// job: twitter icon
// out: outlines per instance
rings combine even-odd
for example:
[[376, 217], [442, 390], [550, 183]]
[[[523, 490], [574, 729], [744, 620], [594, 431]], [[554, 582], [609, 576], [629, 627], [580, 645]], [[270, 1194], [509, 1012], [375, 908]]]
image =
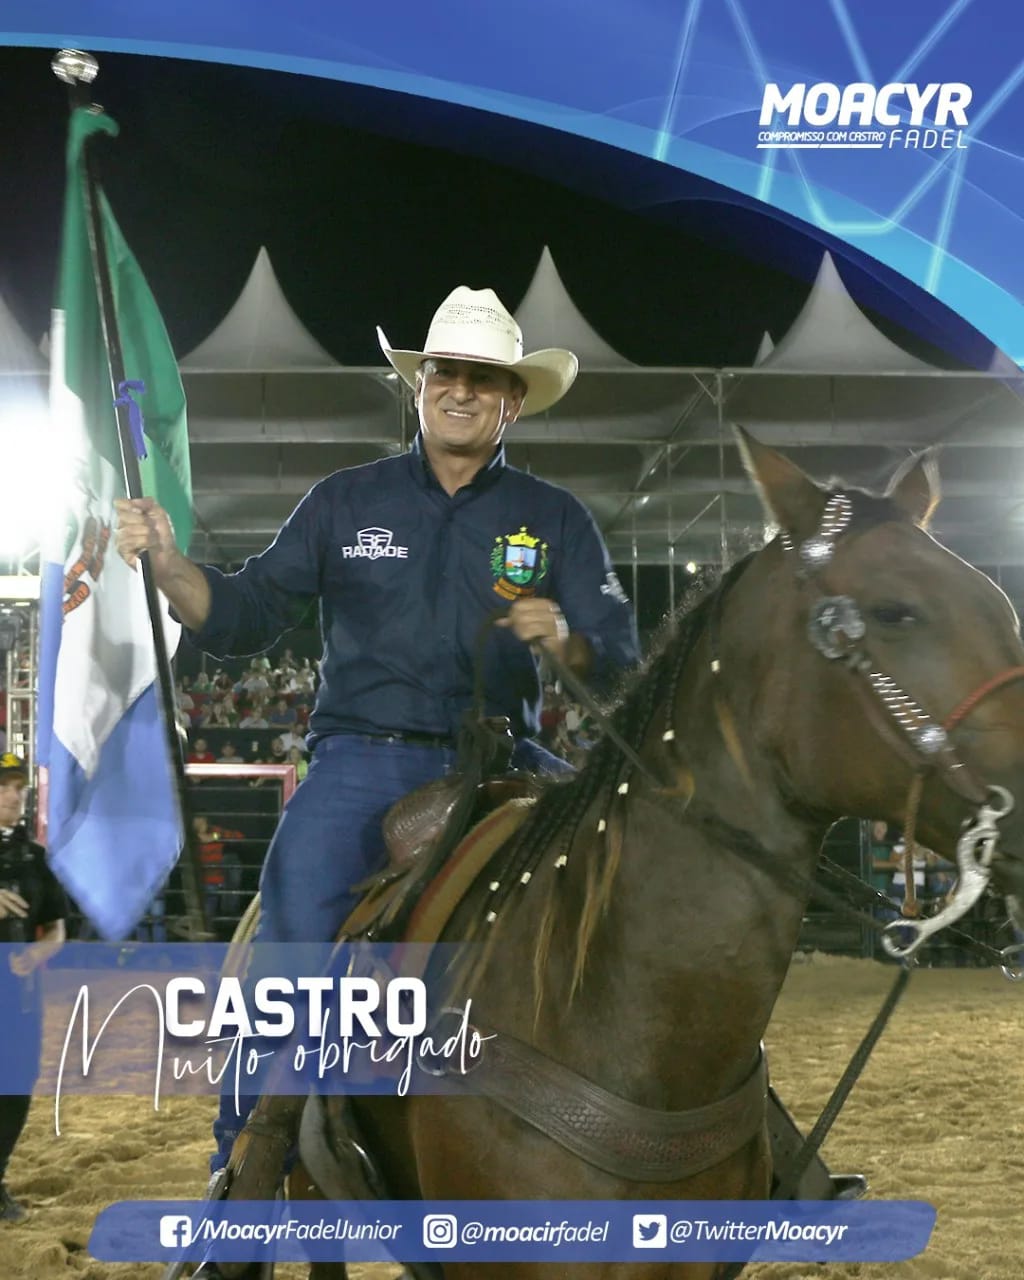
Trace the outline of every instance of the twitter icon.
[[665, 1248], [667, 1243], [667, 1216], [660, 1214], [634, 1214], [633, 1219], [633, 1248], [660, 1249]]

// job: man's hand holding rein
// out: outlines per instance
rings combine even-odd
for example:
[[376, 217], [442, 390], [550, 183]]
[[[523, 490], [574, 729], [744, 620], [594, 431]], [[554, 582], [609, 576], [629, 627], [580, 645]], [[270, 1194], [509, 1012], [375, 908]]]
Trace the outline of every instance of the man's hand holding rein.
[[495, 625], [511, 629], [516, 636], [525, 643], [538, 645], [582, 675], [589, 669], [591, 658], [590, 646], [585, 637], [572, 633], [558, 602], [545, 598], [530, 598], [514, 601], [505, 617], [499, 620]]

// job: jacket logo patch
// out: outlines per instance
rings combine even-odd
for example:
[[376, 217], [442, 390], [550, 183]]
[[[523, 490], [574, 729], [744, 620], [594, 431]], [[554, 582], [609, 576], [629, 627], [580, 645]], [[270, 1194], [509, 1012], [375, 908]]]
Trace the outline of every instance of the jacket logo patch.
[[341, 547], [343, 558], [363, 558], [374, 560], [381, 558], [408, 558], [408, 547], [395, 545], [393, 531], [382, 528], [372, 527], [358, 531], [357, 536], [358, 542], [354, 545], [345, 545]]
[[537, 537], [530, 534], [525, 526], [521, 526], [518, 533], [497, 537], [491, 553], [491, 567], [494, 591], [503, 599], [511, 601], [536, 594], [536, 588], [548, 572], [548, 544]]
[[628, 604], [629, 600], [615, 572], [609, 571], [606, 576], [605, 583], [600, 586], [600, 591], [602, 595], [609, 596], [618, 603], [623, 604]]

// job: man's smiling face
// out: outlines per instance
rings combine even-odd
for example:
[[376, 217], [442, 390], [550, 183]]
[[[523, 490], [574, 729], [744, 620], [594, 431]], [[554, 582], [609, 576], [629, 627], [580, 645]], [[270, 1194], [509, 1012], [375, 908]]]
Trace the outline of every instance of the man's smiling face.
[[501, 440], [505, 427], [517, 417], [523, 401], [523, 383], [509, 369], [480, 362], [433, 357], [424, 361], [418, 373], [416, 393], [421, 427], [426, 441], [435, 448], [463, 456], [487, 458]]

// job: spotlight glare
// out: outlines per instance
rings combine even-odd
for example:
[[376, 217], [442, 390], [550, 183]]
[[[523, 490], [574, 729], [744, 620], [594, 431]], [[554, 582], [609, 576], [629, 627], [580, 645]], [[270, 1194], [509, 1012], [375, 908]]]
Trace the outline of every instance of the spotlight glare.
[[0, 455], [4, 460], [0, 472], [0, 557], [15, 557], [37, 546], [49, 527], [54, 506], [63, 502], [62, 484], [56, 473], [53, 445], [48, 428], [48, 417], [45, 402], [8, 402], [0, 406]]
[[688, 574], [696, 574], [698, 567], [695, 561], [690, 560], [685, 565], [685, 569]]

